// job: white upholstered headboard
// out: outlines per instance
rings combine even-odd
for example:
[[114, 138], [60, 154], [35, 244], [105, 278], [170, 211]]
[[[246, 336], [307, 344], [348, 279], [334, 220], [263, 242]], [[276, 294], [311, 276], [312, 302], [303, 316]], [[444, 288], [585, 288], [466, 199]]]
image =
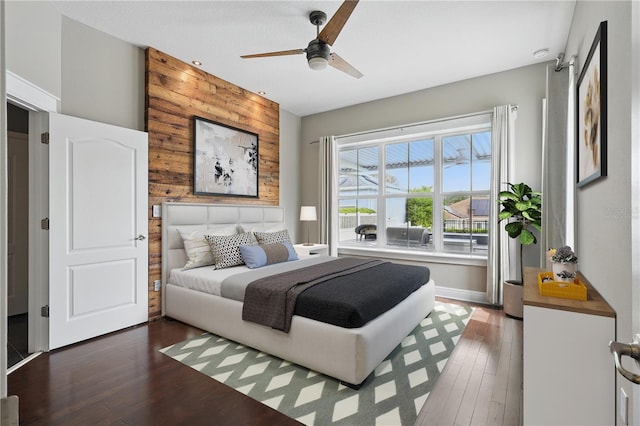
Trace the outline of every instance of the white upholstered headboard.
[[211, 227], [228, 224], [235, 224], [246, 229], [259, 228], [267, 228], [279, 225], [284, 225], [284, 208], [277, 206], [243, 206], [214, 204], [169, 202], [162, 205], [162, 305], [162, 309], [164, 314], [165, 285], [168, 281], [171, 269], [183, 267], [187, 260], [182, 239], [178, 230], [190, 232], [196, 230], [205, 230]]

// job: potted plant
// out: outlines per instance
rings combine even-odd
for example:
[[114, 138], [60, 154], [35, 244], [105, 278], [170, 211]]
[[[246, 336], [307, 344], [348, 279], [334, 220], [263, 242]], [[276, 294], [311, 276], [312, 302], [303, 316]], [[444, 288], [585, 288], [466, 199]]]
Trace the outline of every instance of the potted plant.
[[498, 216], [498, 222], [506, 221], [505, 229], [510, 237], [519, 241], [519, 266], [520, 276], [518, 280], [506, 280], [504, 288], [504, 313], [518, 318], [522, 318], [522, 292], [524, 268], [523, 251], [524, 246], [536, 244], [537, 240], [533, 229], [541, 231], [542, 206], [541, 193], [533, 191], [530, 186], [523, 183], [514, 184], [507, 183], [509, 190], [500, 192], [498, 201], [502, 208]]
[[578, 259], [570, 246], [564, 246], [557, 249], [552, 249], [550, 259], [552, 263], [552, 267], [555, 277], [560, 281], [565, 281], [561, 278], [568, 278], [561, 275], [573, 274], [573, 278], [575, 277], [577, 270], [577, 265]]

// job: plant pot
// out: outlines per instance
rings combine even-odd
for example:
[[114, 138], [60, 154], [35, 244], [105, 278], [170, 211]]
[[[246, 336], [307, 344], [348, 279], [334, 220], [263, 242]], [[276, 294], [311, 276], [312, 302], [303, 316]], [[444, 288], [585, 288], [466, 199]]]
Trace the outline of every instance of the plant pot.
[[522, 319], [523, 315], [523, 286], [521, 282], [517, 281], [505, 281], [503, 289], [503, 308], [506, 315], [516, 318]]
[[575, 274], [577, 270], [577, 263], [563, 263], [553, 262], [552, 268], [554, 275], [554, 279], [557, 281], [573, 282], [573, 279], [566, 279], [559, 277], [558, 273], [559, 274], [564, 271], [567, 271]]

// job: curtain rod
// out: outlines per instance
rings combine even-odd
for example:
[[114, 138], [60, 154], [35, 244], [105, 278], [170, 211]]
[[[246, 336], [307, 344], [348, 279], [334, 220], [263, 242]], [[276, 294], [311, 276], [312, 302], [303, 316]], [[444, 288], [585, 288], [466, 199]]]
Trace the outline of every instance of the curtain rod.
[[563, 62], [565, 58], [565, 54], [564, 52], [560, 52], [556, 58], [556, 64], [554, 70], [554, 71], [558, 72], [562, 70], [563, 69], [568, 68], [575, 65], [576, 55], [572, 55], [569, 60], [570, 61], [564, 62]]
[[[434, 123], [456, 119], [474, 116], [483, 114], [492, 113], [493, 111], [492, 109], [483, 111], [451, 117], [409, 124], [407, 125], [395, 126], [367, 131], [359, 132], [343, 135], [337, 136], [337, 138], [352, 136], [355, 136], [371, 134], [387, 130], [391, 130], [401, 128], [408, 128]], [[519, 105], [515, 104], [510, 106], [513, 113], [519, 109]], [[320, 142], [319, 140], [309, 141], [309, 144], [315, 144]]]

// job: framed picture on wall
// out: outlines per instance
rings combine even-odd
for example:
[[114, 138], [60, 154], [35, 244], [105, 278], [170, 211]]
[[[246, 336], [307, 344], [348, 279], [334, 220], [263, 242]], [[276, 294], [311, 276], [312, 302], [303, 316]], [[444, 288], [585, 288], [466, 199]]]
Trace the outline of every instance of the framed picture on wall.
[[224, 195], [250, 197], [258, 198], [258, 134], [247, 131], [200, 117], [194, 116], [194, 195]]
[[598, 30], [580, 74], [577, 84], [576, 103], [576, 122], [577, 186], [581, 187], [607, 175], [607, 21], [600, 23]]

